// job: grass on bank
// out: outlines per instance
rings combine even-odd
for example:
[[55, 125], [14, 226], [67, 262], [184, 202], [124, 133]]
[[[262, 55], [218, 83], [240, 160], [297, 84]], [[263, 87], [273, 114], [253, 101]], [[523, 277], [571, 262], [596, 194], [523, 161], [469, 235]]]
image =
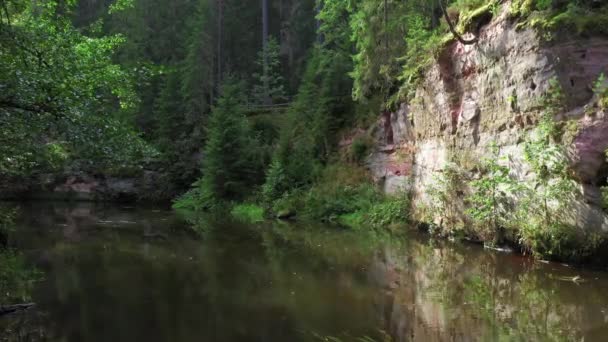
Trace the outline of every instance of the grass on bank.
[[263, 222], [265, 218], [264, 215], [264, 210], [262, 207], [252, 203], [241, 203], [233, 206], [230, 212], [232, 217], [240, 221], [248, 223], [256, 223]]

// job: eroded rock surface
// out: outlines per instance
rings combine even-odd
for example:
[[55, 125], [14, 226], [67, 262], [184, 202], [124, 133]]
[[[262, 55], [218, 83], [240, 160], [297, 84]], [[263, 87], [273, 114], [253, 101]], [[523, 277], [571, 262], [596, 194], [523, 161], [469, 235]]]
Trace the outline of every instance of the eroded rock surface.
[[[525, 139], [537, 126], [543, 108], [540, 100], [547, 93], [551, 79], [557, 79], [567, 99], [567, 110], [556, 118], [574, 128], [569, 147], [572, 168], [585, 196], [573, 206], [572, 222], [583, 229], [601, 229], [608, 232], [608, 221], [600, 206], [600, 188], [608, 174], [605, 151], [608, 147], [608, 116], [598, 108], [591, 87], [602, 72], [608, 75], [608, 38], [558, 37], [550, 42], [545, 42], [537, 32], [530, 28], [522, 29], [509, 17], [505, 6], [500, 16], [481, 29], [479, 44], [463, 45], [456, 41], [447, 46], [430, 69], [411, 103], [402, 105], [396, 112], [382, 114], [374, 130], [375, 149], [368, 159], [368, 165], [374, 177], [389, 193], [405, 189], [411, 190], [414, 204], [424, 204], [430, 201], [429, 191], [437, 174], [449, 163], [455, 163], [467, 171], [474, 172], [481, 158], [490, 154], [490, 144], [497, 144], [501, 156], [506, 156], [513, 176], [523, 181], [529, 178], [531, 172], [523, 157]], [[425, 205], [414, 205], [413, 216], [422, 220], [422, 213], [417, 209]]]

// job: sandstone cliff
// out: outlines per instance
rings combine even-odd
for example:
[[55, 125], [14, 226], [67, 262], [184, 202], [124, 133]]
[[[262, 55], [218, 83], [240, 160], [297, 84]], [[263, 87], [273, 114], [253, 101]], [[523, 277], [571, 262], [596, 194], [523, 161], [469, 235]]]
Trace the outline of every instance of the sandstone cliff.
[[[367, 163], [375, 179], [389, 193], [404, 189], [412, 193], [412, 217], [419, 221], [431, 221], [437, 224], [445, 223], [445, 213], [428, 212], [434, 183], [449, 163], [455, 164], [468, 174], [468, 179], [479, 177], [479, 161], [490, 154], [490, 146], [495, 143], [513, 178], [524, 183], [534, 175], [524, 159], [524, 142], [534, 131], [543, 110], [540, 99], [547, 94], [551, 79], [557, 79], [566, 98], [567, 108], [554, 118], [563, 128], [561, 141], [567, 148], [570, 168], [582, 194], [568, 204], [568, 223], [585, 231], [608, 231], [608, 218], [602, 209], [600, 186], [605, 184], [608, 173], [605, 151], [608, 147], [608, 112], [599, 108], [592, 86], [602, 72], [608, 75], [608, 38], [556, 35], [550, 40], [534, 29], [520, 24], [518, 20], [510, 17], [507, 2], [499, 15], [480, 29], [478, 44], [464, 46], [456, 40], [445, 46], [417, 89], [414, 99], [408, 103], [403, 103], [397, 111], [382, 114], [373, 130], [375, 145]], [[464, 214], [465, 198], [470, 189], [464, 184], [463, 191], [454, 194], [453, 207], [456, 218], [450, 224], [465, 227], [470, 224]]]

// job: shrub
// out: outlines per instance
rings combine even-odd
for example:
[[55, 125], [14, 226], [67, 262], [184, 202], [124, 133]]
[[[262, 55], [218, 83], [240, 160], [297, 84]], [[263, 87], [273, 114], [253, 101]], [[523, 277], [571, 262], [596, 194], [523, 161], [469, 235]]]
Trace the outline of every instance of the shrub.
[[246, 203], [242, 204], [238, 204], [233, 207], [231, 211], [231, 215], [238, 220], [248, 223], [255, 223], [264, 221], [264, 209], [260, 206], [253, 204]]
[[286, 218], [297, 215], [298, 210], [302, 209], [302, 204], [304, 195], [304, 191], [296, 189], [288, 192], [283, 193], [282, 196], [273, 201], [271, 206], [271, 210], [277, 217], [282, 218]]
[[595, 83], [594, 82], [593, 90], [598, 99], [598, 104], [601, 109], [608, 109], [608, 81], [603, 73], [601, 73]]
[[460, 195], [464, 192], [464, 188], [468, 179], [467, 175], [463, 169], [457, 164], [450, 162], [443, 167], [443, 169], [436, 173], [433, 177], [433, 182], [429, 185], [428, 192], [430, 196], [429, 210], [426, 212], [430, 215], [426, 219], [431, 221], [430, 223], [434, 225], [438, 218], [440, 222], [436, 224], [443, 233], [451, 234], [462, 227], [462, 223], [459, 216], [460, 207], [459, 209]]
[[594, 254], [604, 239], [601, 235], [593, 233], [584, 232], [573, 226], [559, 222], [552, 223], [548, 227], [543, 220], [536, 217], [529, 217], [527, 221], [520, 225], [520, 235], [525, 247], [534, 255], [542, 258], [575, 261], [579, 261]]
[[367, 212], [364, 216], [364, 222], [368, 223], [371, 227], [376, 228], [385, 227], [393, 224], [407, 221], [409, 212], [408, 210], [409, 206], [409, 201], [406, 195], [401, 195], [393, 197], [389, 196], [384, 198], [381, 202], [373, 204], [367, 211]]
[[359, 164], [365, 161], [365, 159], [368, 155], [373, 145], [373, 141], [369, 136], [365, 135], [365, 136], [358, 137], [354, 139], [350, 147], [349, 156], [351, 160]]
[[200, 209], [200, 199], [201, 197], [198, 188], [193, 188], [176, 199], [174, 201], [172, 207], [175, 209], [196, 210]]
[[565, 214], [572, 200], [580, 195], [575, 182], [571, 179], [569, 171], [565, 148], [556, 142], [558, 131], [557, 126], [553, 118], [563, 107], [563, 94], [557, 82], [552, 80], [549, 90], [543, 100], [545, 111], [534, 133], [527, 140], [524, 147], [524, 158], [533, 171], [533, 178], [519, 187], [519, 201], [512, 222], [516, 224], [519, 231], [521, 245], [535, 255], [547, 258], [574, 260], [586, 257], [593, 253], [602, 241], [602, 236], [582, 231], [571, 224]]
[[498, 146], [494, 143], [490, 145], [491, 152], [491, 156], [482, 160], [482, 177], [471, 182], [472, 193], [467, 198], [467, 203], [469, 207], [466, 212], [476, 225], [476, 231], [479, 232], [484, 240], [493, 239], [496, 244], [502, 239], [501, 230], [507, 223], [507, 214], [511, 200], [511, 195], [517, 183], [509, 175], [509, 168], [500, 163]]
[[266, 180], [262, 187], [262, 196], [263, 200], [266, 204], [271, 203], [276, 200], [280, 198], [290, 187], [287, 181], [287, 177], [284, 170], [283, 166], [279, 160], [275, 159], [270, 165], [266, 175]]

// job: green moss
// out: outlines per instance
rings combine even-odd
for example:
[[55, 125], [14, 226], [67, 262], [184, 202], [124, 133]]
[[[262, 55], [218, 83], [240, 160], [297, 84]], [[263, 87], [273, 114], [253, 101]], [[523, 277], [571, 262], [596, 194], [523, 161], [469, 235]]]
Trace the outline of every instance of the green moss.
[[458, 24], [458, 30], [461, 32], [469, 32], [474, 31], [477, 27], [480, 21], [488, 20], [489, 18], [493, 17], [497, 2], [495, 1], [491, 1], [486, 4], [471, 11], [467, 12], [461, 13], [460, 20]]
[[526, 17], [531, 14], [534, 9], [535, 0], [513, 0], [510, 6], [509, 10], [509, 14], [513, 17]]
[[604, 35], [608, 34], [608, 11], [606, 7], [602, 10], [598, 11], [593, 11], [574, 6], [570, 6], [566, 11], [558, 14], [551, 18], [549, 25], [550, 28], [570, 31], [573, 30], [580, 35], [590, 35], [597, 34]]
[[578, 134], [580, 129], [578, 120], [572, 120], [562, 123], [562, 124], [560, 128], [561, 134], [561, 140], [563, 144], [567, 145], [572, 144], [574, 140]]
[[608, 4], [600, 8], [592, 9], [584, 6], [571, 3], [557, 7], [549, 1], [543, 0], [517, 0], [512, 2], [510, 9], [510, 15], [521, 20], [518, 26], [519, 28], [530, 27], [549, 33], [573, 33], [579, 35], [608, 35]]

